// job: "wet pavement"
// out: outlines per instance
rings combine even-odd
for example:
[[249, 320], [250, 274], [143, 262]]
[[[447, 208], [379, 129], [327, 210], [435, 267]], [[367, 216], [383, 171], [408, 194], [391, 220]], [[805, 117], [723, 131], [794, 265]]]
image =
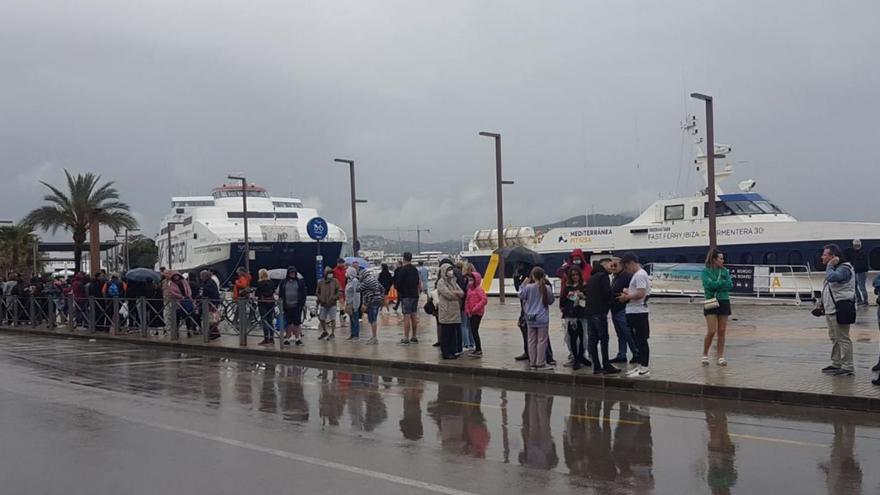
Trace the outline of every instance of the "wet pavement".
[[309, 368], [289, 359], [233, 358], [98, 341], [0, 333], [0, 473], [5, 493], [63, 493], [68, 494], [239, 493], [536, 493], [749, 493], [843, 494], [878, 493], [880, 474], [867, 467], [880, 461], [880, 415], [865, 413], [540, 384], [351, 367]]
[[[688, 304], [682, 300], [658, 299], [651, 306], [651, 331], [652, 381], [668, 383], [667, 392], [680, 383], [690, 387], [679, 392], [698, 395], [705, 391], [728, 397], [732, 388], [737, 397], [805, 404], [828, 405], [823, 397], [832, 397], [835, 407], [880, 411], [880, 389], [869, 382], [877, 375], [869, 370], [878, 360], [880, 334], [877, 323], [876, 306], [859, 309], [859, 320], [851, 330], [854, 346], [856, 377], [832, 377], [819, 373], [820, 368], [828, 365], [831, 347], [823, 319], [810, 316], [810, 306], [751, 304], [734, 301], [732, 319], [729, 325], [726, 357], [730, 364], [726, 367], [699, 365], [705, 326], [700, 304]], [[379, 345], [371, 346], [343, 341], [348, 334], [347, 324], [338, 329], [338, 339], [332, 342], [317, 341], [317, 330], [306, 330], [305, 347], [280, 349], [278, 340], [273, 348], [258, 346], [261, 332], [254, 327], [248, 340], [248, 350], [256, 353], [270, 348], [285, 355], [304, 357], [328, 357], [336, 361], [364, 359], [435, 366], [441, 364], [472, 373], [474, 368], [485, 370], [524, 370], [526, 366], [511, 359], [522, 352], [520, 333], [516, 326], [519, 305], [514, 301], [502, 305], [492, 299], [481, 327], [484, 357], [478, 360], [463, 357], [454, 361], [442, 361], [432, 343], [436, 340], [434, 320], [420, 311], [421, 342], [417, 345], [401, 346], [397, 344], [402, 334], [402, 315], [383, 312], [380, 317]], [[560, 364], [553, 373], [557, 375], [591, 375], [591, 370], [585, 369], [575, 372], [561, 366], [567, 355], [561, 320], [555, 305], [552, 312], [551, 341]], [[212, 348], [239, 349], [238, 335], [225, 335], [220, 339], [205, 345]], [[202, 345], [201, 335], [188, 339], [183, 332], [180, 342]], [[605, 386], [617, 386], [622, 377], [606, 378]], [[170, 335], [147, 337], [147, 340], [169, 342]], [[616, 352], [617, 345], [612, 328], [611, 352]], [[361, 336], [369, 336], [364, 319]], [[140, 340], [138, 336], [125, 334], [123, 338]], [[55, 333], [67, 333], [67, 328], [58, 328]], [[313, 320], [305, 325], [314, 328], [317, 322]], [[767, 390], [775, 393], [762, 395]]]

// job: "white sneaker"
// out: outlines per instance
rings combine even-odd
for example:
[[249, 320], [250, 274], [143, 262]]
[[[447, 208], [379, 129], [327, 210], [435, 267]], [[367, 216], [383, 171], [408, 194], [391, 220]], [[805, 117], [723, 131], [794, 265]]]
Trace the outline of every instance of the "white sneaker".
[[701, 358], [701, 362], [702, 366], [708, 366], [710, 365], [710, 361], [708, 356], [704, 356]]
[[650, 374], [650, 369], [647, 367], [640, 367], [639, 370], [638, 377], [641, 378], [649, 378], [651, 373]]
[[638, 366], [626, 372], [626, 376], [629, 377], [633, 378], [634, 377], [638, 377], [641, 368], [642, 367]]

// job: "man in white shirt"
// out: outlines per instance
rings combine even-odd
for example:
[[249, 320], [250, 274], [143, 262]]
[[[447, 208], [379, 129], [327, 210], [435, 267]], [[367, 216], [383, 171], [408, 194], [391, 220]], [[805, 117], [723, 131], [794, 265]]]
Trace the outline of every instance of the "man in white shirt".
[[622, 256], [620, 261], [625, 270], [633, 274], [628, 288], [618, 297], [618, 301], [626, 303], [626, 313], [627, 321], [633, 333], [638, 353], [639, 365], [626, 374], [630, 377], [646, 378], [650, 377], [649, 360], [649, 348], [648, 341], [650, 334], [648, 300], [651, 291], [649, 275], [641, 266], [637, 256], [633, 253], [627, 253]]

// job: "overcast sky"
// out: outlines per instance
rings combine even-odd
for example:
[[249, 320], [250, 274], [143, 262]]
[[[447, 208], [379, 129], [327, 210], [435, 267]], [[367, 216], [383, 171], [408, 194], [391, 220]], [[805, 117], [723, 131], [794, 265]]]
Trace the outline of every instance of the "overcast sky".
[[716, 141], [731, 144], [737, 172], [729, 187], [746, 178], [757, 178], [759, 190], [801, 219], [877, 221], [880, 120], [880, 3], [873, 1], [600, 1], [340, 1], [120, 0], [47, 1], [6, 0], [0, 3], [0, 121], [1, 217], [14, 220], [40, 204], [40, 179], [60, 184], [63, 170], [96, 172], [115, 182], [148, 233], [154, 233], [172, 195], [206, 194], [231, 172], [241, 172], [279, 196], [292, 193], [347, 230], [350, 226], [348, 170], [333, 157], [357, 159], [358, 195], [370, 201], [358, 210], [362, 232], [421, 224], [432, 229], [426, 240], [453, 239], [494, 223], [494, 155], [491, 141], [476, 134], [482, 130], [502, 132], [505, 175], [517, 183], [505, 189], [505, 220], [512, 225], [543, 223], [588, 211], [611, 212], [642, 209], [660, 194], [696, 192], [698, 181], [691, 169], [691, 144], [683, 140], [680, 125], [688, 111], [702, 115], [702, 106], [685, 95], [696, 90], [716, 97]]

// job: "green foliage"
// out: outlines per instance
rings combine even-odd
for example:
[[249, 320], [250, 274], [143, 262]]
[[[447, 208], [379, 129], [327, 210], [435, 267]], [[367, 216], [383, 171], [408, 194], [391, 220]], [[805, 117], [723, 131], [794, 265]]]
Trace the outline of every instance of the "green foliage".
[[37, 241], [37, 237], [33, 234], [31, 225], [21, 223], [17, 225], [5, 226], [0, 226], [0, 267], [3, 273], [10, 272], [19, 272], [23, 273], [32, 271], [33, 265], [33, 253], [34, 245]]

